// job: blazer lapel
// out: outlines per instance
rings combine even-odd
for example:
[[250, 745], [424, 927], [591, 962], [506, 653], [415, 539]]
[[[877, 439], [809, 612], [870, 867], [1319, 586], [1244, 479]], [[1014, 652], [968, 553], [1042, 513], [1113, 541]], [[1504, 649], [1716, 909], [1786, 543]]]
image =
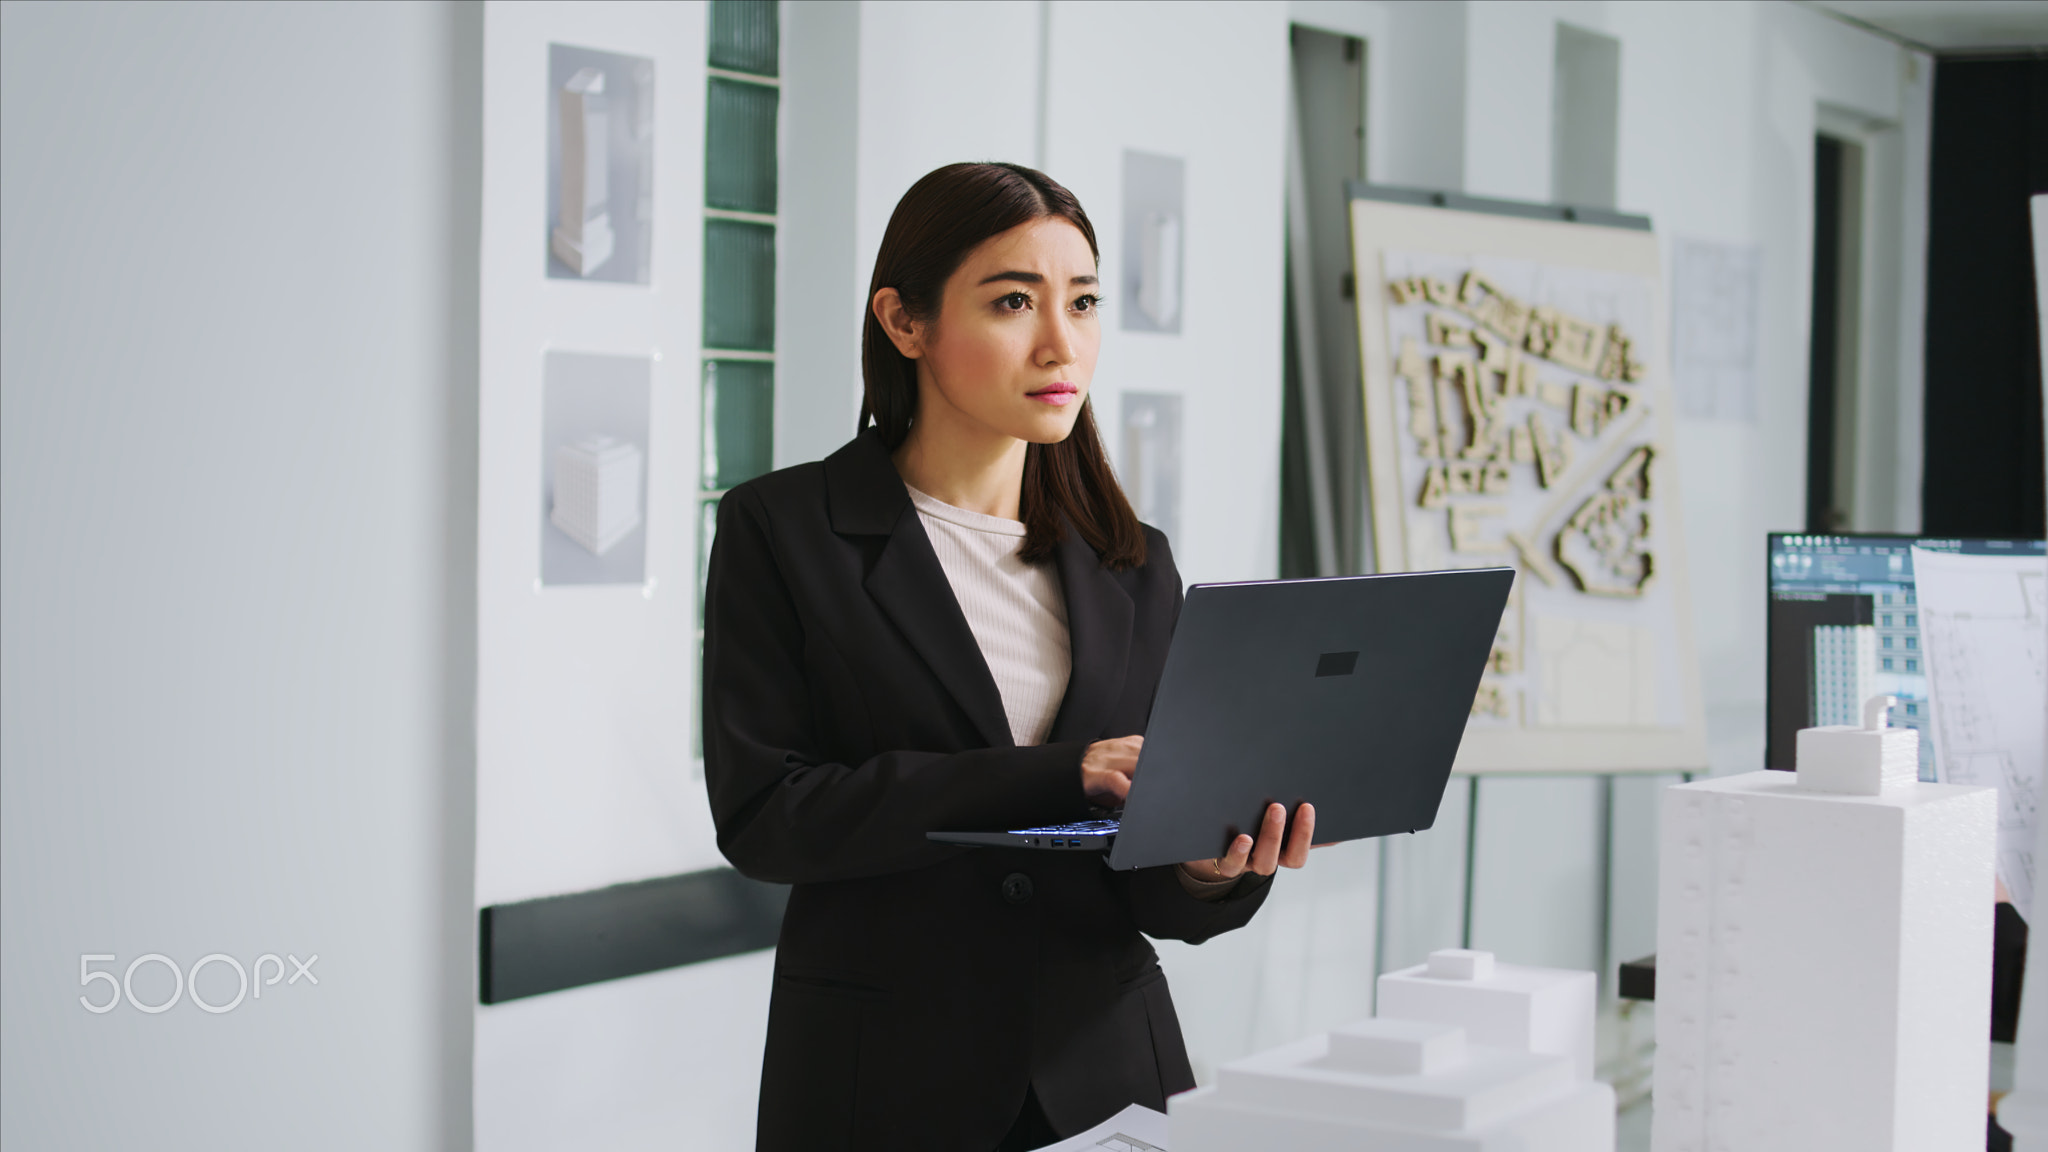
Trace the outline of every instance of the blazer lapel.
[[972, 720], [991, 747], [1014, 747], [1014, 740], [999, 690], [918, 517], [908, 503], [880, 558], [864, 581], [865, 587]]
[[873, 428], [825, 460], [833, 529], [844, 534], [888, 535], [888, 542], [863, 581], [865, 589], [956, 700], [991, 747], [1015, 746], [998, 688], [905, 489]]
[[1056, 554], [1067, 608], [1072, 664], [1067, 692], [1048, 740], [1054, 742], [1097, 739], [1133, 734], [1102, 731], [1121, 693], [1128, 664], [1135, 609], [1131, 598], [1069, 522]]

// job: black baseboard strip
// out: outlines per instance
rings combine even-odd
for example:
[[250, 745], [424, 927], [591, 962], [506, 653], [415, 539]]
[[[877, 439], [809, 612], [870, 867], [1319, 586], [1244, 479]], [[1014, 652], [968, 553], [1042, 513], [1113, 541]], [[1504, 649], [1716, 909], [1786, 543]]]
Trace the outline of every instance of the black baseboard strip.
[[721, 868], [608, 887], [598, 890], [482, 908], [480, 928], [481, 1002], [490, 1004], [774, 947], [789, 889], [748, 879], [731, 869]]

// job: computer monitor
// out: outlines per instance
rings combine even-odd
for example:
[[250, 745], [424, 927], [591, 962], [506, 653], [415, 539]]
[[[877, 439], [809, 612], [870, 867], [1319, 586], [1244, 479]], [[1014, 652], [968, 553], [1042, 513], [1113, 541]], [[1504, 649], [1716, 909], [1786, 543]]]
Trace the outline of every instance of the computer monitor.
[[1930, 538], [1867, 534], [1820, 535], [1772, 533], [1768, 542], [1768, 571], [1766, 768], [1794, 770], [1796, 731], [1807, 726], [1861, 723], [1862, 700], [1881, 692], [1897, 697], [1890, 724], [1920, 730], [1920, 778], [1935, 780], [1935, 751], [1926, 726], [1929, 719], [1928, 688], [1911, 549], [1987, 555], [2042, 554], [2041, 540]]

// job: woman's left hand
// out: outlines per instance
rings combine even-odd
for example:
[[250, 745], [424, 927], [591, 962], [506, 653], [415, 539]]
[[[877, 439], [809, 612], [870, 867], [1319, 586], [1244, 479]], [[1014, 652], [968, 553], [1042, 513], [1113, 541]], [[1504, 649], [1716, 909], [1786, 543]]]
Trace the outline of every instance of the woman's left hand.
[[1286, 811], [1280, 803], [1272, 803], [1267, 807], [1257, 839], [1243, 833], [1235, 837], [1225, 854], [1213, 860], [1190, 861], [1182, 865], [1195, 880], [1211, 882], [1234, 879], [1249, 871], [1265, 876], [1271, 876], [1278, 866], [1301, 869], [1307, 861], [1313, 841], [1315, 814], [1312, 804], [1304, 803], [1297, 808], [1291, 834], [1287, 830]]

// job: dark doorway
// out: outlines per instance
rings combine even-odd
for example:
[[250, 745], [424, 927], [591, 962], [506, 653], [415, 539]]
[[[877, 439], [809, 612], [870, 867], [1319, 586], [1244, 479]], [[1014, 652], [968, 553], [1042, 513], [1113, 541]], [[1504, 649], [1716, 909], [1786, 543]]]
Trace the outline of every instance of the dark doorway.
[[2044, 530], [2042, 384], [2028, 198], [2048, 190], [2048, 60], [2034, 59], [1942, 59], [1935, 73], [1929, 188], [1924, 438], [1923, 532], [1937, 536], [2042, 537]]
[[1281, 574], [1288, 578], [1370, 571], [1369, 514], [1365, 506], [1363, 418], [1346, 182], [1364, 179], [1367, 45], [1360, 39], [1297, 25], [1290, 30], [1297, 161], [1289, 163], [1289, 233], [1283, 352], [1284, 392], [1280, 535]]
[[1844, 434], [1853, 431], [1853, 420], [1844, 418], [1845, 402], [1853, 401], [1855, 390], [1853, 335], [1857, 285], [1850, 271], [1854, 263], [1856, 205], [1851, 201], [1859, 186], [1860, 148], [1823, 133], [1815, 138], [1811, 315], [1805, 530], [1821, 535], [1846, 530], [1850, 519], [1845, 506], [1852, 486], [1841, 482], [1842, 465], [1854, 460], [1853, 445], [1842, 444]]

